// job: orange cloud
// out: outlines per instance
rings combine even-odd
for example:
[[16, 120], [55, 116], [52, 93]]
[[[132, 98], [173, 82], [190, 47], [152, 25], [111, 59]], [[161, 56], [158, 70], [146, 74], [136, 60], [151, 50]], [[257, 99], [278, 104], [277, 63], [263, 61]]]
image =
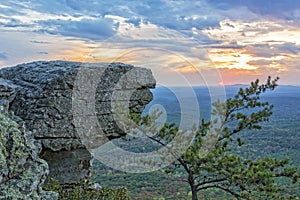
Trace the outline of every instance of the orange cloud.
[[259, 79], [263, 81], [269, 76], [276, 77], [280, 77], [280, 83], [284, 84], [299, 85], [299, 81], [298, 81], [300, 74], [300, 70], [294, 70], [292, 73], [287, 71], [280, 71], [276, 68], [265, 67], [261, 67], [255, 70], [240, 69], [232, 68], [234, 69], [225, 68], [219, 69], [219, 71], [221, 75], [223, 80], [223, 84], [228, 85], [235, 84], [239, 84], [241, 83], [246, 84], [256, 79]]

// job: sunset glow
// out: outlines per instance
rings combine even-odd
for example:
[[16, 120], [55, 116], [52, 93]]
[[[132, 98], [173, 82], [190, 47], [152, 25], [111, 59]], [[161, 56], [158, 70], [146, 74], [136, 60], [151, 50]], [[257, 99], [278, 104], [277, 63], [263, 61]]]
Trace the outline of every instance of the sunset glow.
[[[136, 65], [144, 65], [162, 74], [158, 77], [166, 76], [167, 71], [186, 74], [191, 77], [193, 83], [197, 84], [197, 77], [191, 75], [214, 69], [219, 70], [222, 81], [214, 84], [225, 84], [246, 83], [254, 77], [261, 78], [268, 76], [280, 76], [282, 84], [300, 85], [300, 23], [300, 5], [294, 1], [289, 1], [294, 6], [287, 5], [279, 11], [277, 1], [272, 1], [272, 4], [266, 3], [270, 8], [266, 10], [256, 1], [245, 1], [245, 4], [236, 4], [232, 1], [227, 1], [223, 3], [211, 1], [193, 2], [177, 1], [176, 5], [165, 1], [157, 1], [153, 4], [141, 1], [120, 2], [98, 1], [90, 0], [88, 4], [80, 1], [63, 2], [55, 0], [50, 4], [43, 1], [36, 0], [23, 2], [7, 1], [0, 3], [0, 37], [1, 41], [0, 58], [0, 66], [3, 67], [36, 60], [65, 60], [85, 62], [124, 62]], [[173, 83], [178, 84], [175, 77]]]

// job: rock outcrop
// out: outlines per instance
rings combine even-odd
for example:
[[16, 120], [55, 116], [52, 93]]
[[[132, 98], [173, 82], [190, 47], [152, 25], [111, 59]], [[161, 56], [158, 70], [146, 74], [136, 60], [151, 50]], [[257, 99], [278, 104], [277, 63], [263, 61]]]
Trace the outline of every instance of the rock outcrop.
[[18, 88], [19, 87], [15, 85], [8, 80], [7, 80], [0, 78], [0, 107], [2, 112], [5, 113], [8, 111], [10, 102], [14, 99]]
[[22, 120], [11, 115], [5, 114], [0, 114], [0, 199], [10, 200], [8, 199], [17, 200], [46, 199], [52, 200], [53, 199], [57, 199], [58, 195], [57, 193], [43, 191], [41, 187], [45, 180], [49, 172], [47, 162], [39, 158], [38, 155], [41, 150], [41, 144], [32, 138], [33, 136], [31, 132], [27, 131]]
[[[119, 63], [95, 63], [97, 64], [60, 61], [41, 61], [0, 69], [0, 86], [1, 104], [8, 110], [13, 112], [23, 120], [27, 128], [34, 133], [34, 137], [42, 143], [42, 152], [39, 156], [48, 162], [50, 170], [50, 176], [56, 179], [61, 183], [68, 183], [75, 182], [82, 178], [88, 177], [90, 173], [90, 162], [92, 157], [88, 149], [95, 148], [109, 140], [123, 136], [126, 134], [118, 125], [114, 117], [114, 110], [112, 107], [112, 101], [128, 102], [128, 106], [131, 112], [137, 113], [141, 113], [147, 103], [152, 100], [152, 94], [148, 88], [155, 88], [155, 81], [150, 70], [142, 68], [137, 68], [130, 65]], [[86, 123], [90, 123], [89, 114], [96, 116], [98, 125], [88, 124], [92, 130], [97, 130], [101, 129], [102, 135], [94, 131], [84, 136], [81, 130], [86, 130], [80, 126], [85, 119]], [[77, 101], [82, 103], [77, 105]], [[86, 112], [90, 109], [94, 110]]]

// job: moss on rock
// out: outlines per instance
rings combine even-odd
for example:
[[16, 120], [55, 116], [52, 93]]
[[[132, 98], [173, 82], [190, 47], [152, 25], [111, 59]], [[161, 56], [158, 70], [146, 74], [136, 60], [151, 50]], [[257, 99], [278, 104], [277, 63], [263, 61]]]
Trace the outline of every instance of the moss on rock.
[[93, 182], [93, 181], [81, 179], [81, 180], [75, 183], [61, 185], [58, 181], [54, 179], [50, 179], [50, 180], [44, 187], [45, 190], [49, 190], [54, 191], [59, 193], [59, 199], [57, 200], [79, 200], [83, 199], [94, 200], [130, 200], [130, 198], [127, 193], [127, 189], [123, 187], [115, 188], [103, 188], [100, 186], [95, 186], [99, 184]]
[[12, 200], [23, 199], [21, 200], [40, 199], [57, 199], [57, 193], [45, 191], [41, 188], [49, 172], [47, 162], [39, 158], [38, 155], [41, 150], [41, 146], [37, 141], [33, 139], [31, 132], [27, 131], [22, 120], [10, 114], [0, 114], [0, 199]]

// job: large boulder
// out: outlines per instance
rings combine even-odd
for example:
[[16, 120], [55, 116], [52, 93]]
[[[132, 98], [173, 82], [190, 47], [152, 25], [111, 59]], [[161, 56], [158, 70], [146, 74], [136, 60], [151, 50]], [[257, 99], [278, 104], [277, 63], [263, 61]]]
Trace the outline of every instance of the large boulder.
[[[95, 148], [110, 140], [126, 135], [126, 132], [120, 127], [115, 119], [112, 103], [116, 101], [127, 102], [131, 112], [139, 114], [142, 112], [146, 104], [152, 100], [152, 94], [148, 88], [155, 88], [155, 81], [150, 70], [121, 63], [85, 63], [61, 61], [40, 61], [7, 68], [0, 69], [0, 92], [2, 105], [6, 106], [6, 110], [12, 111], [24, 121], [27, 128], [34, 133], [34, 137], [42, 143], [42, 152], [40, 156], [48, 162], [50, 169], [50, 176], [57, 179], [61, 183], [70, 183], [78, 181], [79, 179], [89, 177], [90, 173], [90, 162], [92, 158], [89, 149]], [[90, 115], [96, 116], [97, 124], [91, 123], [92, 119]], [[86, 125], [91, 131], [88, 133]], [[100, 134], [97, 130], [101, 130]]]
[[0, 116], [0, 199], [13, 200], [21, 199], [19, 200], [44, 199], [57, 199], [58, 195], [57, 193], [43, 191], [41, 187], [45, 180], [49, 172], [47, 162], [39, 158], [39, 154], [41, 150], [41, 144], [32, 138], [33, 136], [31, 132], [27, 131], [22, 120], [11, 115], [1, 113]]

